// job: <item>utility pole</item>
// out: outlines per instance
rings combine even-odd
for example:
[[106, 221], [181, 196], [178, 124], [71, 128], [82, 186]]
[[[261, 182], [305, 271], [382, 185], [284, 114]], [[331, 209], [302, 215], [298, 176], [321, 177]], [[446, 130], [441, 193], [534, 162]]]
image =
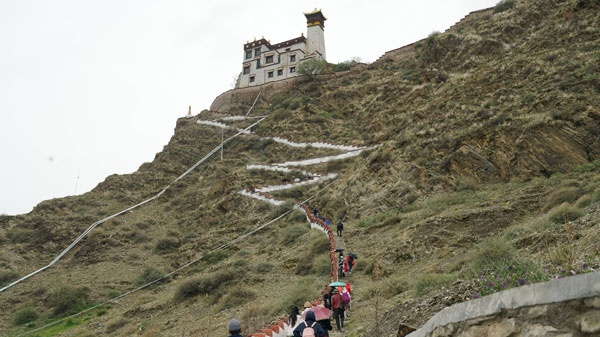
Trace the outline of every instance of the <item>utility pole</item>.
[[223, 161], [223, 151], [224, 143], [223, 145], [224, 139], [224, 129], [222, 129], [222, 137], [221, 152], [221, 161]]

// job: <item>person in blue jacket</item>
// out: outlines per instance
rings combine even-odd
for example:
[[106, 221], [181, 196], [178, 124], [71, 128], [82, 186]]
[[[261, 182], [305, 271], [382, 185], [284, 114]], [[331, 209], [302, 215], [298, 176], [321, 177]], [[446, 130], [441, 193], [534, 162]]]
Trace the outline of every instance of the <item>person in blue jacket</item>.
[[305, 318], [305, 322], [301, 323], [294, 329], [293, 334], [294, 337], [302, 337], [304, 329], [308, 326], [314, 328], [315, 336], [320, 337], [325, 337], [329, 334], [324, 330], [320, 324], [315, 321], [315, 314], [311, 311], [307, 311]]

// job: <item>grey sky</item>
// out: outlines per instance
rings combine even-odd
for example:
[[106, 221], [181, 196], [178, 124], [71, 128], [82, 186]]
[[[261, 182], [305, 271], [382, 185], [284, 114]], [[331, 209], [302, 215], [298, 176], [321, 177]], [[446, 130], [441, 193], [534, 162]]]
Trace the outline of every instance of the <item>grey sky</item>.
[[335, 63], [357, 56], [366, 61], [374, 61], [384, 52], [418, 40], [437, 30], [442, 31], [471, 11], [495, 5], [497, 0], [347, 1], [251, 1], [57, 0], [0, 0], [0, 133], [0, 213], [14, 214], [27, 212], [41, 200], [74, 194], [79, 171], [78, 194], [88, 191], [110, 174], [134, 172], [143, 162], [151, 161], [172, 136], [176, 118], [184, 116], [190, 104], [194, 115], [209, 106], [215, 96], [231, 87], [232, 79], [241, 69], [243, 42], [264, 36], [275, 44], [307, 32], [304, 13], [320, 7], [328, 19], [325, 23], [325, 37], [328, 61]]

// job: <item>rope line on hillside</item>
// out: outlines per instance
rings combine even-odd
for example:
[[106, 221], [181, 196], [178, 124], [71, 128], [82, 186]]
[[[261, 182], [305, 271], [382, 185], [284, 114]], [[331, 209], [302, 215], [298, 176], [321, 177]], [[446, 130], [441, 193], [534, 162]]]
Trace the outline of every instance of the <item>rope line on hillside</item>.
[[120, 295], [112, 299], [107, 300], [101, 303], [81, 311], [30, 331], [17, 335], [17, 337], [29, 335], [30, 334], [42, 330], [60, 323], [68, 319], [76, 317], [91, 311], [99, 307], [112, 303], [117, 303], [117, 300], [150, 286], [165, 279], [198, 262], [208, 255], [217, 251], [224, 250], [236, 243], [252, 235], [271, 224], [284, 217], [308, 202], [325, 190], [338, 181], [339, 180], [335, 180], [328, 184], [307, 199], [301, 202], [296, 204], [290, 209], [273, 219], [240, 236], [205, 253], [201, 256], [170, 272], [154, 280]]
[[251, 112], [258, 100], [262, 91], [263, 90], [260, 90], [252, 105], [246, 114], [247, 117], [250, 112]]
[[236, 137], [246, 132], [256, 125], [263, 121], [266, 117], [263, 118], [254, 123], [225, 140], [187, 170], [177, 178], [173, 182], [169, 184], [158, 193], [152, 197], [121, 211], [95, 222], [91, 225], [81, 234], [66, 248], [52, 260], [49, 264], [30, 273], [20, 278], [1, 288], [0, 289], [0, 293], [13, 286], [45, 270], [49, 268], [62, 258], [67, 253], [91, 231], [100, 224], [101, 224], [113, 218], [128, 212], [145, 204], [158, 198], [174, 183], [180, 180], [218, 151], [226, 143]]

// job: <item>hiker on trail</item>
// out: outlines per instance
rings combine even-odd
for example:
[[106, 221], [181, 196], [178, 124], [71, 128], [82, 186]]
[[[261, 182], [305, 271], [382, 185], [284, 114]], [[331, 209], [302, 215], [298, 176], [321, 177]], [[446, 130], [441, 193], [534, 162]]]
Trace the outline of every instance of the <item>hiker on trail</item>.
[[321, 325], [315, 321], [315, 314], [311, 311], [307, 311], [305, 318], [305, 322], [303, 322], [296, 327], [293, 332], [294, 337], [304, 337], [308, 336], [313, 337], [324, 337], [328, 336], [327, 332], [323, 329]]
[[330, 227], [331, 224], [329, 220], [327, 219], [325, 219], [325, 222], [328, 227]]
[[351, 304], [351, 297], [349, 293], [345, 287], [341, 287], [341, 291], [340, 295], [342, 296], [343, 306], [342, 306], [344, 317], [345, 320], [349, 318], [350, 302]]
[[331, 298], [329, 293], [328, 286], [326, 286], [326, 288], [323, 292], [323, 303], [326, 308], [331, 309]]
[[354, 259], [353, 257], [349, 255], [346, 259], [344, 265], [344, 271], [347, 273], [351, 273], [352, 269], [354, 265]]
[[340, 220], [337, 225], [337, 235], [338, 237], [342, 237], [343, 225], [342, 221]]
[[339, 258], [338, 261], [338, 276], [339, 278], [343, 278], [345, 276], [345, 272], [344, 267], [345, 261], [343, 253], [344, 252], [340, 252]]
[[290, 312], [287, 323], [286, 335], [289, 336], [293, 336], [293, 331], [298, 325], [304, 321], [302, 317], [299, 313], [299, 310], [297, 306], [293, 306], [290, 308]]
[[343, 313], [341, 309], [341, 306], [343, 301], [341, 296], [338, 290], [336, 288], [333, 295], [331, 299], [333, 314], [334, 317], [336, 322], [336, 326], [338, 331], [342, 331], [343, 327]]
[[313, 215], [316, 217], [318, 217], [319, 212], [318, 207], [316, 204], [313, 209]]
[[228, 329], [230, 336], [228, 337], [244, 337], [240, 334], [241, 332], [241, 325], [239, 321], [235, 319], [231, 319], [228, 323]]
[[251, 191], [251, 193], [256, 193], [256, 190], [254, 185], [252, 185], [250, 189]]

